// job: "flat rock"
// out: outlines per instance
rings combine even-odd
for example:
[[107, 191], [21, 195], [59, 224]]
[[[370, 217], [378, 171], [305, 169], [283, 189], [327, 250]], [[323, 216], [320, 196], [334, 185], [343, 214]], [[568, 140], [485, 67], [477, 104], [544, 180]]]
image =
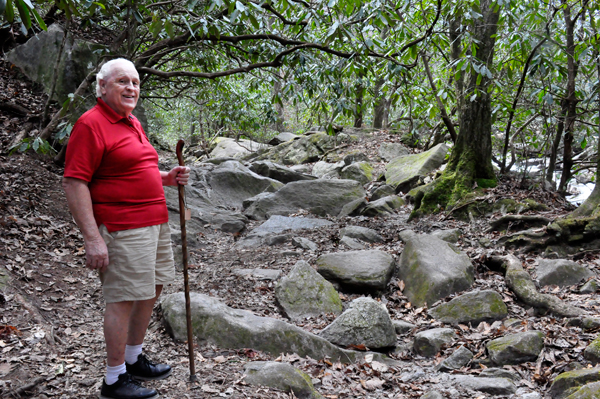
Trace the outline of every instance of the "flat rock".
[[364, 244], [360, 241], [356, 239], [347, 236], [343, 236], [340, 240], [339, 243], [353, 250], [362, 250], [366, 248], [366, 245]]
[[509, 380], [504, 378], [479, 377], [462, 375], [453, 376], [454, 381], [464, 387], [477, 391], [487, 393], [493, 395], [501, 395], [506, 396], [514, 394], [518, 388]]
[[426, 303], [431, 304], [451, 294], [469, 289], [474, 281], [474, 269], [469, 257], [450, 244], [437, 237], [426, 235], [418, 235], [408, 231], [403, 231], [400, 236], [406, 244], [403, 251], [398, 264], [398, 277], [405, 282], [405, 288], [403, 293], [407, 296], [413, 305], [420, 307]]
[[402, 320], [392, 320], [392, 324], [393, 324], [397, 335], [398, 334], [404, 334], [410, 332], [413, 328], [417, 327], [413, 324]]
[[314, 180], [318, 177], [295, 171], [282, 165], [279, 165], [269, 161], [257, 161], [252, 163], [249, 167], [250, 170], [262, 176], [268, 177], [284, 183], [288, 183], [293, 181], [310, 180]]
[[395, 188], [389, 185], [383, 185], [379, 187], [378, 187], [374, 190], [373, 191], [370, 198], [370, 201], [375, 201], [381, 198], [396, 194], [395, 193]]
[[396, 335], [395, 330], [387, 310], [384, 305], [368, 297], [362, 297], [356, 299], [350, 303], [349, 308], [345, 311], [318, 335], [339, 346], [364, 345], [368, 348], [373, 349], [377, 349], [390, 347], [396, 345]]
[[292, 238], [292, 245], [298, 248], [301, 248], [310, 251], [314, 251], [318, 250], [318, 245], [314, 242], [310, 240], [303, 237], [302, 237], [297, 236]]
[[236, 139], [220, 137], [218, 140], [217, 144], [210, 154], [210, 158], [234, 158], [238, 159], [264, 148], [269, 148], [269, 145], [264, 144], [244, 139], [234, 140]]
[[482, 291], [470, 292], [459, 296], [446, 303], [443, 303], [429, 310], [429, 314], [434, 318], [445, 323], [450, 324], [457, 325], [461, 323], [471, 323], [475, 325], [483, 321], [492, 321], [504, 319], [508, 314], [508, 310], [506, 305], [503, 301], [501, 295], [495, 291], [491, 290], [484, 290]]
[[506, 336], [489, 341], [486, 345], [487, 352], [492, 363], [499, 365], [513, 365], [536, 360], [544, 346], [544, 333], [540, 331], [528, 331], [515, 334], [511, 334]]
[[456, 340], [457, 337], [455, 332], [449, 328], [434, 328], [416, 333], [413, 344], [413, 349], [416, 354], [426, 357], [432, 357], [436, 355], [444, 345], [449, 345]]
[[461, 346], [453, 352], [449, 357], [445, 359], [437, 366], [437, 370], [443, 371], [447, 371], [456, 370], [461, 368], [465, 366], [471, 361], [473, 357], [473, 353], [464, 346]]
[[361, 240], [365, 242], [372, 243], [380, 243], [385, 241], [383, 237], [376, 232], [375, 230], [368, 228], [360, 226], [348, 226], [340, 229], [340, 237], [348, 237]]
[[266, 221], [251, 231], [241, 240], [236, 245], [237, 248], [242, 248], [253, 247], [262, 245], [266, 245], [270, 237], [276, 236], [288, 231], [311, 230], [332, 224], [332, 222], [324, 219], [297, 217], [293, 217], [273, 215]]
[[327, 279], [339, 283], [345, 288], [361, 291], [369, 291], [373, 290], [384, 291], [391, 278], [395, 267], [395, 262], [392, 256], [383, 251], [375, 250], [365, 250], [363, 251], [353, 251], [327, 254], [320, 256], [317, 260], [317, 271]]
[[296, 139], [300, 137], [290, 132], [282, 132], [269, 141], [269, 144], [274, 146]]
[[254, 269], [236, 269], [232, 272], [237, 276], [252, 278], [258, 280], [262, 280], [271, 281], [279, 279], [282, 274], [280, 270], [266, 269], [262, 269], [256, 268]]
[[333, 149], [336, 144], [336, 139], [322, 132], [317, 132], [314, 134], [304, 135], [294, 140], [284, 142], [276, 146], [269, 149], [257, 157], [257, 160], [268, 160], [285, 165], [293, 165], [318, 161], [321, 156], [327, 151]]
[[339, 177], [339, 172], [345, 167], [345, 163], [342, 161], [335, 163], [329, 163], [325, 161], [319, 161], [314, 164], [312, 170], [312, 175], [322, 178], [328, 175], [334, 177]]
[[294, 367], [287, 363], [268, 361], [260, 361], [256, 362], [248, 362], [245, 367], [244, 381], [251, 385], [271, 387], [286, 392], [293, 392], [294, 397], [305, 399], [319, 399], [324, 398], [314, 387], [308, 374]]
[[394, 210], [398, 209], [407, 203], [403, 198], [396, 195], [391, 195], [369, 202], [360, 212], [361, 214], [367, 216], [378, 216], [383, 215], [390, 214], [394, 213]]
[[[282, 353], [295, 353], [302, 357], [306, 356], [316, 359], [329, 358], [333, 361], [353, 362], [364, 357], [365, 354], [339, 348], [323, 338], [281, 320], [257, 316], [246, 310], [230, 308], [215, 298], [202, 294], [190, 292], [191, 306], [191, 316], [194, 335], [199, 342], [208, 342], [221, 348], [236, 349], [250, 348], [278, 356]], [[176, 340], [183, 341], [187, 340], [187, 333], [184, 292], [180, 292], [164, 296], [161, 302], [166, 329]]]
[[505, 369], [501, 368], [494, 367], [490, 367], [481, 371], [479, 375], [481, 377], [505, 378], [517, 382], [522, 378], [515, 373]]
[[[349, 214], [363, 202], [366, 195], [364, 188], [358, 182], [351, 180], [325, 180], [319, 179], [311, 181], [299, 181], [288, 183], [278, 191], [259, 199], [246, 209], [244, 214], [253, 219], [258, 220], [268, 219], [271, 215], [282, 215], [286, 216], [297, 212], [300, 208], [319, 216], [338, 216], [344, 213]], [[354, 204], [352, 209], [347, 209], [348, 204]]]
[[342, 303], [337, 292], [330, 282], [326, 280], [318, 273], [305, 261], [298, 261], [286, 276], [282, 278], [275, 288], [275, 297], [287, 316], [293, 320], [299, 320], [306, 317], [330, 313], [337, 315], [342, 314]]
[[411, 185], [404, 187], [407, 182], [415, 180], [416, 177], [427, 175], [442, 165], [448, 150], [448, 146], [442, 143], [437, 145], [429, 150], [422, 153], [403, 156], [393, 160], [387, 165], [385, 174], [386, 184], [396, 187], [401, 186], [403, 187], [402, 191], [406, 193], [413, 187]]
[[577, 284], [583, 280], [595, 275], [591, 270], [575, 262], [563, 259], [539, 259], [536, 271], [539, 283], [543, 286], [550, 285], [567, 286]]

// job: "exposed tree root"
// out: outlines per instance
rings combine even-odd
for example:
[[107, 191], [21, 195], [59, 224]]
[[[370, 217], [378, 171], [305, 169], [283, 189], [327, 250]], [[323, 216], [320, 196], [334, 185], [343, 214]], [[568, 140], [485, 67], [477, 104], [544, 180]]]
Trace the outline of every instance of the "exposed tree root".
[[492, 264], [500, 265], [505, 271], [505, 276], [507, 285], [515, 294], [519, 300], [539, 310], [548, 311], [557, 316], [562, 317], [577, 317], [589, 314], [585, 310], [564, 302], [554, 295], [538, 293], [535, 284], [528, 272], [524, 270], [519, 259], [513, 255], [504, 256], [491, 257], [487, 260]]
[[511, 224], [521, 224], [534, 225], [531, 227], [540, 227], [548, 225], [553, 220], [544, 216], [534, 215], [505, 215], [491, 222], [490, 223], [490, 227], [486, 232], [490, 232], [502, 229], [502, 228]]

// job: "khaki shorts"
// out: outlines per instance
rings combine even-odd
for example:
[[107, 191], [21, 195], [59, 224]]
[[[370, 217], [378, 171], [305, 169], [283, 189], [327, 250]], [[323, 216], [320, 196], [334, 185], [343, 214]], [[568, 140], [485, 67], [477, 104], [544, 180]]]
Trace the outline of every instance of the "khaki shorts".
[[99, 231], [107, 246], [109, 258], [109, 265], [106, 271], [100, 274], [104, 299], [106, 303], [129, 301], [147, 300], [155, 297], [155, 286], [168, 284], [174, 281], [175, 273], [174, 262], [168, 223], [110, 233], [104, 225], [100, 226]]

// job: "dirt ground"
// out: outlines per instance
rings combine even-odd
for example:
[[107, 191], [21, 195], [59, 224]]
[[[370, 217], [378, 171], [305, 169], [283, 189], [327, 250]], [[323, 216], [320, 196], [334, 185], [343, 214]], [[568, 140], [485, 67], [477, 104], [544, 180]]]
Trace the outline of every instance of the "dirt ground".
[[[288, 243], [239, 251], [232, 249], [233, 244], [259, 223], [253, 222], [240, 237], [213, 230], [208, 226], [196, 236], [198, 244], [191, 252], [190, 278], [191, 290], [220, 298], [229, 306], [249, 310], [260, 316], [283, 318], [274, 298], [273, 283], [237, 276], [233, 270], [243, 268], [264, 268], [281, 270], [285, 274], [300, 258], [312, 264], [320, 254], [348, 249], [339, 246], [339, 229], [350, 224], [374, 228], [385, 238], [386, 242], [371, 246], [398, 257], [403, 246], [397, 234], [407, 227], [421, 233], [443, 228], [459, 228], [465, 233], [458, 246], [470, 256], [476, 268], [475, 289], [492, 288], [501, 293], [515, 322], [508, 328], [482, 324], [455, 328], [460, 340], [433, 359], [415, 357], [408, 348], [412, 334], [399, 336], [397, 350], [387, 353], [400, 364], [385, 370], [375, 370], [369, 363], [349, 364], [332, 363], [325, 359], [304, 359], [293, 354], [269, 355], [249, 348], [232, 350], [203, 343], [196, 343], [196, 368], [198, 381], [190, 384], [187, 344], [173, 341], [161, 324], [160, 305], [156, 308], [145, 343], [145, 350], [152, 359], [170, 363], [175, 370], [169, 379], [146, 384], [159, 390], [162, 398], [293, 398], [292, 394], [247, 385], [243, 379], [244, 364], [258, 360], [278, 360], [288, 362], [311, 375], [318, 390], [327, 398], [416, 398], [433, 389], [462, 398], [474, 398], [473, 393], [459, 387], [454, 391], [440, 383], [439, 376], [428, 371], [463, 343], [475, 354], [475, 360], [457, 373], [478, 375], [485, 367], [485, 342], [507, 332], [534, 329], [547, 332], [545, 352], [538, 362], [506, 367], [522, 378], [517, 385], [522, 389], [544, 393], [558, 373], [578, 366], [587, 367], [581, 352], [597, 334], [566, 326], [565, 321], [541, 315], [519, 302], [507, 288], [502, 275], [486, 268], [480, 259], [491, 250], [482, 238], [494, 241], [498, 233], [485, 233], [489, 220], [479, 220], [467, 223], [439, 215], [408, 223], [409, 206], [386, 218], [351, 217], [332, 220], [335, 225], [299, 234], [318, 243], [317, 253], [304, 253]], [[38, 88], [24, 80], [4, 62], [0, 62], [0, 100], [27, 107], [32, 113], [24, 115], [0, 108], [0, 397], [63, 398], [94, 398], [98, 395], [105, 367], [102, 325], [103, 303], [100, 284], [95, 273], [85, 268], [82, 238], [69, 213], [60, 183], [63, 169], [53, 164], [50, 157], [33, 154], [7, 154], [9, 144], [28, 122], [35, 128], [37, 114], [45, 101]], [[386, 304], [393, 319], [405, 320], [418, 326], [414, 332], [443, 325], [427, 315], [427, 308], [414, 308], [402, 294], [402, 282], [393, 280], [380, 300]], [[519, 184], [508, 178], [489, 193], [495, 197], [532, 198], [549, 206], [545, 216], [555, 217], [570, 211], [568, 204], [558, 196]], [[579, 295], [576, 287], [561, 289], [550, 287], [545, 290], [597, 314], [600, 304], [595, 295]], [[382, 131], [346, 150], [360, 149], [372, 155], [380, 142], [398, 140]], [[318, 332], [333, 320], [324, 315], [296, 324], [309, 331]], [[599, 272], [600, 263], [593, 252], [578, 260]], [[183, 277], [179, 272], [177, 281], [165, 289], [165, 294], [183, 291]], [[537, 263], [534, 256], [519, 255], [530, 270]], [[161, 165], [173, 164], [173, 153], [161, 153]], [[345, 306], [358, 295], [340, 294]], [[491, 397], [479, 392], [477, 398]]]

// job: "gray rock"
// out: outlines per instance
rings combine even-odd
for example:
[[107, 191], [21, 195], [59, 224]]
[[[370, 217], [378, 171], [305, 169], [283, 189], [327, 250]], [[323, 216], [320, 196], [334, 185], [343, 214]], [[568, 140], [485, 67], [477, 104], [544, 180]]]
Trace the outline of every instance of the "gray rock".
[[583, 386], [567, 397], [567, 399], [583, 399], [600, 398], [600, 382], [593, 382], [587, 384]]
[[425, 152], [418, 154], [414, 154], [401, 157], [395, 159], [388, 164], [385, 173], [386, 183], [394, 187], [402, 186], [402, 191], [407, 192], [413, 187], [410, 185], [404, 187], [407, 182], [415, 180], [415, 177], [426, 175], [438, 168], [443, 164], [449, 147], [442, 143]]
[[461, 368], [467, 365], [471, 361], [474, 356], [472, 352], [463, 346], [461, 346], [452, 353], [449, 357], [445, 359], [437, 366], [437, 370], [444, 371], [456, 370]]
[[314, 387], [308, 374], [286, 363], [268, 361], [261, 361], [259, 362], [251, 362], [245, 365], [245, 369], [244, 380], [250, 385], [271, 387], [286, 392], [293, 392], [295, 397], [305, 399], [319, 399], [324, 398]]
[[398, 334], [404, 334], [410, 332], [413, 328], [417, 327], [413, 324], [409, 323], [402, 320], [392, 320], [392, 324], [393, 324], [397, 335]]
[[594, 364], [600, 363], [600, 337], [595, 338], [592, 342], [591, 341], [584, 351], [584, 358]]
[[269, 144], [274, 146], [296, 139], [300, 137], [290, 132], [282, 132], [269, 141]]
[[312, 181], [298, 181], [289, 183], [271, 195], [259, 199], [246, 209], [245, 215], [256, 220], [263, 220], [273, 215], [288, 215], [296, 212], [300, 209], [304, 209], [318, 216], [339, 216], [346, 205], [356, 201], [363, 202], [366, 194], [364, 189], [358, 182], [351, 180], [324, 180], [320, 179]]
[[363, 251], [353, 251], [338, 253], [331, 253], [320, 256], [317, 260], [317, 271], [328, 280], [337, 282], [350, 289], [365, 290], [373, 290], [384, 291], [390, 280], [394, 270], [395, 264], [393, 257], [385, 252], [377, 250], [365, 250]]
[[505, 369], [493, 367], [489, 367], [481, 371], [479, 375], [481, 377], [505, 378], [517, 382], [522, 378], [515, 373]]
[[340, 172], [340, 176], [342, 179], [346, 179], [358, 181], [360, 184], [364, 185], [372, 181], [374, 177], [373, 172], [374, 172], [373, 168], [369, 163], [365, 162], [356, 162], [344, 167]]
[[[558, 375], [554, 380], [549, 390], [550, 397], [557, 399], [565, 398], [574, 393], [582, 387], [590, 383], [596, 383], [600, 382], [600, 370], [599, 366], [594, 368], [586, 368], [565, 372]], [[595, 396], [590, 396], [586, 398], [592, 398]]]
[[362, 152], [358, 151], [353, 151], [344, 156], [343, 160], [346, 166], [354, 163], [363, 162], [367, 163], [370, 161], [367, 155]]
[[599, 288], [600, 288], [597, 280], [593, 279], [591, 279], [584, 284], [579, 291], [582, 294], [592, 294], [598, 292]]
[[210, 153], [210, 158], [234, 158], [239, 159], [245, 156], [261, 149], [268, 148], [268, 145], [244, 139], [235, 140], [235, 139], [222, 137], [218, 139], [217, 145]]
[[288, 183], [293, 181], [308, 180], [314, 180], [318, 177], [311, 175], [300, 173], [284, 166], [268, 161], [258, 161], [251, 164], [249, 168], [252, 171], [262, 176], [268, 177], [284, 183]]
[[492, 321], [504, 319], [508, 314], [508, 310], [500, 294], [492, 290], [484, 290], [482, 291], [470, 292], [457, 297], [448, 302], [439, 305], [429, 310], [429, 314], [437, 320], [450, 324], [456, 325], [462, 323], [472, 323], [475, 325], [482, 321]]
[[312, 175], [322, 178], [327, 175], [334, 175], [335, 177], [339, 177], [339, 173], [345, 165], [343, 161], [335, 163], [329, 163], [324, 161], [320, 161], [315, 163], [312, 170]]
[[488, 342], [486, 345], [487, 352], [490, 359], [495, 365], [513, 365], [536, 360], [544, 345], [544, 333], [540, 331], [529, 331], [520, 333], [508, 335]]
[[431, 391], [425, 394], [426, 395], [421, 396], [421, 399], [444, 399], [444, 397], [440, 392], [436, 391]]
[[411, 154], [410, 150], [402, 144], [398, 143], [389, 143], [384, 142], [380, 146], [378, 150], [378, 154], [384, 161], [389, 162], [396, 158], [397, 158]]
[[462, 232], [458, 229], [447, 229], [445, 230], [437, 230], [431, 233], [431, 235], [435, 236], [447, 242], [454, 244], [456, 244], [462, 235]]
[[[200, 343], [208, 342], [222, 348], [234, 349], [251, 348], [278, 356], [282, 353], [295, 353], [302, 357], [308, 356], [314, 359], [320, 359], [327, 357], [334, 361], [352, 362], [363, 357], [364, 353], [341, 349], [322, 338], [281, 320], [257, 316], [248, 311], [230, 308], [215, 298], [194, 292], [190, 293], [193, 334]], [[161, 302], [166, 329], [176, 340], [183, 341], [187, 340], [187, 334], [184, 292], [166, 295]]]
[[333, 343], [341, 346], [358, 345], [365, 345], [367, 348], [374, 349], [384, 348], [394, 346], [396, 342], [396, 335], [395, 330], [387, 310], [384, 305], [368, 297], [362, 297], [356, 299], [350, 303], [349, 308], [319, 334], [322, 337]]
[[334, 137], [321, 132], [313, 134], [301, 136], [297, 139], [285, 142], [278, 145], [259, 155], [256, 160], [270, 160], [274, 162], [286, 165], [293, 165], [318, 161], [322, 154], [334, 148], [336, 141]]
[[[307, 229], [315, 229], [324, 226], [332, 225], [332, 222], [323, 219], [296, 217], [290, 217], [275, 215], [265, 222], [253, 230], [245, 237], [236, 244], [236, 248], [243, 248], [254, 247], [262, 245], [266, 245], [273, 242], [270, 237], [278, 235], [283, 232]], [[288, 240], [291, 236], [285, 238]]]
[[370, 201], [375, 201], [381, 198], [393, 195], [395, 195], [395, 191], [394, 187], [387, 185], [383, 185], [373, 190], [373, 191], [370, 198]]
[[361, 240], [370, 243], [380, 243], [385, 241], [383, 237], [376, 232], [375, 230], [368, 228], [360, 226], [347, 226], [347, 227], [340, 229], [340, 237], [348, 237]]
[[413, 351], [420, 356], [429, 357], [433, 357], [441, 350], [442, 346], [446, 346], [450, 345], [455, 341], [457, 337], [454, 331], [449, 328], [437, 328], [418, 332], [420, 333], [415, 334], [413, 345]]
[[587, 268], [575, 262], [563, 259], [539, 259], [539, 263], [536, 270], [539, 283], [543, 286], [550, 285], [567, 286], [577, 284], [583, 280], [593, 276], [595, 274]]
[[355, 239], [347, 236], [345, 236], [340, 239], [339, 243], [353, 250], [362, 250], [366, 248], [366, 245]]
[[318, 245], [312, 241], [309, 240], [303, 237], [293, 237], [292, 240], [292, 245], [298, 248], [301, 248], [309, 251], [313, 251], [313, 252], [318, 250]]
[[377, 200], [369, 202], [361, 211], [361, 214], [367, 216], [376, 216], [390, 214], [395, 210], [406, 204], [405, 200], [401, 197], [394, 195], [384, 197]]
[[310, 174], [311, 170], [311, 168], [310, 166], [305, 164], [300, 164], [302, 165], [292, 165], [289, 167], [290, 169], [299, 173], [308, 174]]
[[451, 294], [469, 289], [474, 281], [474, 269], [469, 257], [450, 244], [434, 236], [422, 235], [417, 235], [408, 231], [403, 231], [400, 236], [406, 243], [398, 264], [398, 275], [405, 283], [404, 293], [414, 305], [420, 307], [426, 303], [431, 304]]
[[542, 397], [539, 393], [535, 392], [528, 392], [522, 393], [518, 392], [522, 389], [517, 389], [516, 395], [518, 395], [518, 398], [521, 399], [542, 399]]
[[242, 277], [251, 278], [258, 280], [262, 280], [271, 281], [279, 279], [281, 275], [281, 270], [266, 269], [262, 269], [256, 268], [254, 269], [235, 269], [233, 272], [234, 274]]
[[466, 388], [494, 395], [502, 395], [506, 396], [514, 394], [518, 388], [510, 381], [504, 378], [498, 378], [478, 377], [463, 375], [453, 376], [453, 380], [457, 383]]
[[306, 317], [312, 316], [316, 316], [327, 313], [332, 313], [338, 316], [342, 311], [342, 303], [337, 292], [332, 285], [318, 273], [305, 261], [298, 261], [291, 270], [288, 275], [282, 278], [275, 288], [275, 296], [278, 302], [288, 317], [293, 320], [299, 320]]
[[[33, 81], [42, 84], [46, 92], [49, 93], [54, 75], [54, 68], [62, 40], [65, 32], [59, 24], [52, 24], [47, 30], [38, 33], [24, 44], [16, 47], [5, 55], [7, 60], [18, 67], [28, 77]], [[59, 66], [54, 98], [61, 104], [67, 100], [69, 94], [74, 92], [90, 71], [98, 64], [100, 54], [93, 52], [105, 47], [102, 45], [77, 39], [71, 35], [65, 44], [61, 61]]]
[[282, 234], [278, 235], [269, 235], [263, 238], [262, 243], [264, 243], [264, 245], [271, 246], [280, 245], [286, 243], [290, 241], [292, 237], [291, 234]]

